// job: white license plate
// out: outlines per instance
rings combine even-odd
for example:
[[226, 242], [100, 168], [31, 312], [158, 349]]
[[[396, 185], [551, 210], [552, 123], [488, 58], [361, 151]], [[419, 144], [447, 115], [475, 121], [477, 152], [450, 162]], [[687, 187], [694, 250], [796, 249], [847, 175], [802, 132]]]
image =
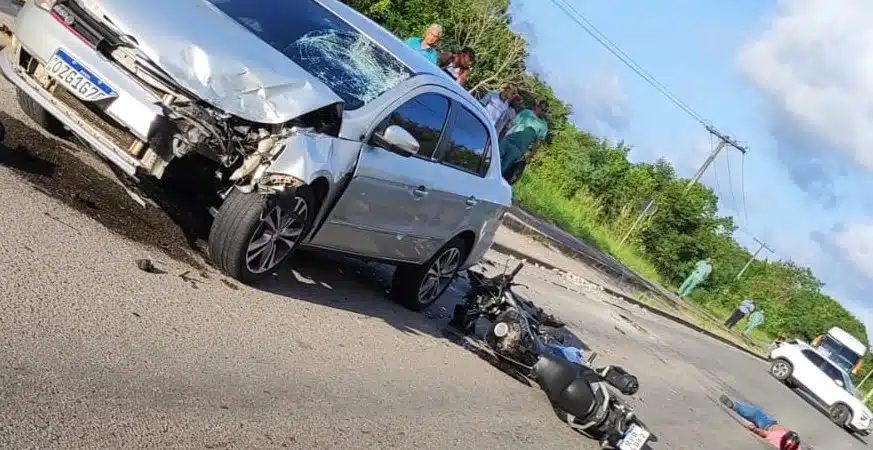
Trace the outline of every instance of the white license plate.
[[619, 445], [619, 450], [640, 450], [646, 443], [651, 434], [649, 431], [639, 426], [634, 424], [628, 430]]
[[46, 66], [47, 72], [78, 98], [85, 101], [93, 102], [116, 96], [116, 92], [104, 82], [63, 50], [58, 49]]

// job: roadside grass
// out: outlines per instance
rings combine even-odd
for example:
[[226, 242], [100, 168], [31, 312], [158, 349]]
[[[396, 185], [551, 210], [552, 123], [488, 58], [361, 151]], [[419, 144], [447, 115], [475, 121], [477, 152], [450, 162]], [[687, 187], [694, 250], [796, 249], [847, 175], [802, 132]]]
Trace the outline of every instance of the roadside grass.
[[[585, 193], [580, 193], [569, 199], [564, 197], [547, 181], [539, 177], [524, 176], [513, 187], [513, 200], [517, 205], [535, 215], [552, 223], [563, 230], [598, 247], [638, 274], [672, 292], [675, 288], [664, 281], [651, 263], [647, 261], [633, 245], [617, 246], [621, 238], [609, 226], [598, 221], [600, 206], [594, 197]], [[756, 353], [764, 355], [768, 344], [772, 339], [760, 329], [753, 330], [749, 338], [740, 332], [745, 323], [745, 319], [732, 331], [725, 328], [720, 318], [729, 316], [731, 312], [719, 305], [708, 303], [702, 304], [689, 301], [680, 303], [680, 313], [687, 319], [711, 332], [730, 339]], [[668, 305], [663, 301], [651, 296], [636, 294], [636, 299], [651, 306], [666, 311], [675, 310], [675, 305]]]
[[531, 213], [550, 222], [569, 233], [593, 244], [648, 280], [663, 286], [667, 286], [652, 264], [642, 257], [636, 249], [629, 245], [618, 247], [619, 237], [598, 222], [597, 218], [600, 207], [596, 199], [582, 192], [570, 199], [564, 198], [545, 181], [537, 177], [523, 177], [513, 188], [513, 199], [516, 204]]

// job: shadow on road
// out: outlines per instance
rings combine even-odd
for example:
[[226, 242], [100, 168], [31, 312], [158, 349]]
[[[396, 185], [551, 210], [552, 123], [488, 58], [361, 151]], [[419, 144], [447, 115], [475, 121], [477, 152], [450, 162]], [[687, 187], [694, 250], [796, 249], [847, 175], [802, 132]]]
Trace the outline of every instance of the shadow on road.
[[[178, 177], [170, 170], [161, 181], [142, 176], [138, 183], [108, 164], [109, 171], [96, 170], [102, 162], [91, 164], [79, 157], [76, 144], [48, 137], [1, 111], [0, 120], [6, 132], [0, 150], [0, 164], [12, 170], [41, 192], [87, 215], [112, 231], [130, 239], [158, 249], [173, 258], [191, 265], [201, 272], [206, 271], [204, 248], [212, 218], [203, 204], [215, 205], [215, 198], [205, 198], [192, 189], [193, 174], [202, 169], [196, 162], [175, 166], [184, 176]], [[292, 299], [347, 311], [381, 321], [404, 333], [426, 335], [462, 346], [522, 382], [528, 382], [509, 372], [505, 364], [483, 349], [475, 349], [445, 331], [455, 306], [461, 301], [469, 286], [465, 274], [459, 277], [438, 301], [423, 312], [412, 312], [392, 300], [389, 291], [393, 268], [383, 264], [364, 262], [356, 259], [311, 251], [300, 251], [273, 276], [256, 283], [254, 288]], [[591, 351], [573, 332], [563, 329], [566, 344]], [[45, 211], [48, 217], [58, 220], [51, 211]], [[228, 287], [236, 289], [235, 284], [227, 282]]]

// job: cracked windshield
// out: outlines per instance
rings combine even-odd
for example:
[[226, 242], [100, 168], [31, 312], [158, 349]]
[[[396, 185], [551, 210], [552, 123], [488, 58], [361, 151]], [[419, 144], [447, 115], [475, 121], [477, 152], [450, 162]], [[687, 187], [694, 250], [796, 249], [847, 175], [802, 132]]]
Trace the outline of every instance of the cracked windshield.
[[0, 379], [0, 449], [149, 448], [728, 450], [868, 450], [873, 417], [873, 356], [869, 350], [873, 284], [873, 131], [873, 3], [869, 0], [746, 1], [474, 0], [0, 0]]
[[269, 0], [208, 0], [226, 14], [235, 19], [274, 48], [280, 51], [339, 95], [344, 100], [347, 111], [357, 109], [408, 78], [413, 75], [403, 63], [379, 47], [340, 18], [335, 16], [314, 0], [277, 1]]

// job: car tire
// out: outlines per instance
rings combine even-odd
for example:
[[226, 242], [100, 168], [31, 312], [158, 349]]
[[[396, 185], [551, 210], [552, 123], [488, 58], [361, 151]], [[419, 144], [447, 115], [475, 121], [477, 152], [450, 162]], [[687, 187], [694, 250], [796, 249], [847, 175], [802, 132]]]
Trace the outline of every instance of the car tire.
[[839, 403], [832, 406], [829, 411], [829, 416], [832, 422], [837, 425], [841, 427], [847, 427], [850, 422], [852, 418], [852, 413], [849, 407], [841, 403]]
[[316, 210], [313, 194], [307, 186], [289, 188], [279, 194], [244, 193], [234, 189], [220, 207], [210, 229], [208, 246], [210, 259], [226, 274], [244, 283], [251, 283], [270, 273], [293, 253], [310, 230]]
[[17, 91], [18, 104], [24, 113], [39, 126], [53, 135], [62, 137], [68, 134], [67, 130], [59, 120], [48, 112], [34, 100], [25, 93], [19, 88]]
[[770, 370], [770, 374], [775, 378], [780, 381], [785, 383], [789, 383], [790, 378], [793, 373], [793, 367], [790, 362], [786, 360], [781, 358], [777, 358], [771, 363]]
[[420, 311], [428, 307], [440, 297], [448, 288], [457, 275], [459, 269], [466, 259], [469, 250], [465, 241], [460, 237], [455, 237], [442, 247], [432, 258], [422, 265], [408, 265], [398, 266], [394, 274], [392, 282], [392, 295], [397, 302], [414, 311]]

